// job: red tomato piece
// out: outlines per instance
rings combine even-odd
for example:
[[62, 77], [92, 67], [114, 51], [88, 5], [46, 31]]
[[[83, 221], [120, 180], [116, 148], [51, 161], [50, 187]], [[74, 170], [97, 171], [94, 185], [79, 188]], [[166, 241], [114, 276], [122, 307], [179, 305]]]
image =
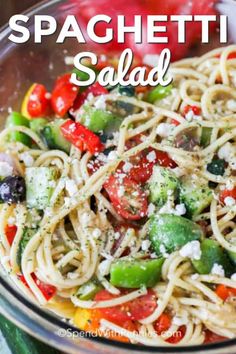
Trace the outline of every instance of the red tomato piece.
[[[125, 322], [130, 320], [131, 318], [130, 314], [129, 313], [129, 309], [127, 305], [125, 304], [122, 305], [115, 306], [113, 307], [103, 308], [100, 310], [102, 313], [104, 318], [115, 323], [119, 325], [121, 325]], [[95, 296], [94, 300], [97, 301], [104, 301], [114, 299], [118, 297], [119, 296], [111, 294], [106, 290], [100, 290]]]
[[81, 124], [72, 120], [68, 119], [65, 123], [61, 125], [60, 129], [64, 137], [69, 141], [75, 146], [83, 152], [84, 151], [88, 151], [92, 154], [94, 154], [103, 150], [104, 146], [101, 142], [98, 136]]
[[214, 343], [226, 340], [228, 338], [219, 335], [210, 331], [211, 330], [205, 330], [205, 337], [204, 344], [213, 343]]
[[109, 93], [107, 89], [102, 86], [97, 82], [94, 83], [94, 84], [90, 86], [83, 92], [78, 95], [74, 102], [72, 109], [71, 108], [72, 113], [78, 110], [84, 103], [87, 99], [89, 94], [91, 93], [94, 97], [102, 95], [105, 95]]
[[141, 188], [140, 184], [127, 177], [121, 178], [122, 174], [115, 173], [115, 175], [111, 175], [104, 185], [105, 190], [106, 190], [113, 205], [118, 214], [124, 218], [130, 220], [138, 220], [147, 215], [147, 210], [148, 206], [147, 197], [145, 193]]
[[[127, 320], [130, 324], [130, 320], [135, 321], [143, 319], [149, 316], [153, 313], [157, 306], [157, 300], [154, 292], [150, 288], [147, 294], [128, 302], [124, 304], [112, 307], [106, 308], [101, 309], [102, 315], [103, 313], [104, 318], [122, 326]], [[102, 301], [107, 300], [114, 299], [119, 296], [111, 294], [106, 290], [102, 290], [96, 294], [94, 300], [97, 301]], [[123, 290], [122, 294], [124, 295], [128, 291]]]
[[171, 326], [171, 318], [168, 314], [164, 313], [162, 313], [160, 317], [157, 320], [154, 325], [154, 328], [158, 335], [160, 335], [168, 330]]
[[11, 246], [14, 240], [17, 230], [17, 226], [15, 225], [6, 225], [5, 231], [6, 235], [8, 241], [10, 246]]
[[200, 115], [201, 113], [201, 108], [193, 105], [189, 105], [185, 106], [183, 111], [184, 115], [185, 115], [191, 111], [195, 114], [193, 115]]
[[234, 288], [224, 286], [226, 285], [221, 284], [217, 286], [215, 291], [218, 296], [224, 301], [226, 301], [228, 297], [233, 296], [231, 295], [235, 296], [236, 294], [236, 289]]
[[224, 205], [225, 201], [225, 198], [229, 197], [235, 199], [236, 201], [236, 187], [232, 188], [234, 189], [228, 190], [230, 189], [225, 189], [220, 192], [219, 198], [222, 204], [223, 203]]
[[157, 162], [160, 166], [173, 168], [177, 167], [177, 164], [169, 157], [168, 153], [161, 151], [157, 151]]
[[[188, 105], [184, 107], [183, 112], [184, 118], [186, 115], [186, 114], [190, 112], [191, 111], [192, 111], [194, 115], [200, 115], [201, 113], [201, 109], [199, 107], [195, 106]], [[172, 118], [171, 123], [177, 126], [180, 124], [178, 120], [173, 119]]]
[[26, 109], [31, 118], [43, 117], [47, 116], [50, 112], [50, 100], [47, 96], [47, 91], [44, 85], [38, 84], [34, 84], [33, 89], [29, 96]]
[[79, 88], [79, 87], [75, 85], [70, 82], [71, 74], [68, 73], [63, 75], [57, 79], [56, 83], [52, 92], [51, 100], [51, 104], [54, 111], [58, 116], [63, 117], [69, 110], [72, 106], [78, 94]]
[[[48, 301], [55, 295], [56, 291], [56, 287], [55, 287], [52, 285], [45, 283], [38, 279], [34, 272], [31, 275], [35, 283], [38, 287], [39, 289], [42, 293], [45, 299]], [[19, 274], [18, 277], [24, 285], [28, 288], [30, 288], [23, 274]]]
[[166, 340], [168, 343], [175, 344], [179, 342], [180, 342], [180, 341], [184, 336], [186, 332], [186, 327], [184, 326], [180, 326], [182, 327], [179, 327], [177, 331], [174, 333], [173, 334], [171, 337]]
[[[175, 168], [177, 165], [169, 156], [166, 152], [155, 150], [150, 148], [143, 151], [134, 156], [130, 157], [129, 162], [134, 166], [129, 170], [128, 176], [133, 180], [139, 183], [146, 183], [149, 178], [151, 177], [153, 170], [154, 165], [158, 164], [159, 165], [165, 167]], [[137, 145], [141, 143], [141, 137], [137, 136], [134, 140], [128, 142], [129, 149]], [[122, 169], [123, 163], [120, 168]], [[131, 144], [135, 144], [134, 146]]]
[[131, 319], [136, 321], [141, 320], [149, 316], [154, 312], [157, 307], [157, 299], [155, 294], [153, 290], [149, 289], [146, 295], [141, 296], [132, 301], [129, 302], [129, 311], [131, 315]]

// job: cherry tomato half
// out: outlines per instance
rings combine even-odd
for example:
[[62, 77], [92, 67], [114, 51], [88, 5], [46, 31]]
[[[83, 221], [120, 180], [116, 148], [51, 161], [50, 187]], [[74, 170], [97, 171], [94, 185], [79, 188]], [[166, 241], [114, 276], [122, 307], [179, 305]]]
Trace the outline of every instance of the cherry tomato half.
[[133, 180], [128, 177], [121, 177], [123, 176], [122, 172], [121, 174], [115, 173], [115, 175], [111, 175], [104, 185], [105, 190], [106, 190], [113, 205], [118, 214], [124, 218], [130, 220], [138, 220], [147, 215], [147, 210], [148, 206], [147, 197], [145, 193], [141, 188], [140, 184]]

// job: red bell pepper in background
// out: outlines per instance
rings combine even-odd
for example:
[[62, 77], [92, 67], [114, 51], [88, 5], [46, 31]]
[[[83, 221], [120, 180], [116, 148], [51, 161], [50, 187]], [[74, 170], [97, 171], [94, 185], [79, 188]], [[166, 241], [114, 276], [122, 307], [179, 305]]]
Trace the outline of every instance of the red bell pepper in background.
[[37, 84], [32, 85], [32, 86], [29, 91], [27, 96], [28, 96], [25, 102], [27, 111], [29, 116], [32, 118], [43, 117], [48, 116], [50, 113], [50, 98], [47, 97], [47, 91], [44, 85], [35, 83]]
[[[153, 44], [147, 43], [145, 34], [147, 30], [146, 15], [215, 15], [216, 11], [214, 7], [216, 0], [198, 0], [193, 1], [185, 0], [167, 0], [163, 1], [151, 0], [120, 0], [112, 3], [104, 0], [89, 3], [89, 1], [79, 2], [76, 0], [70, 0], [67, 4], [63, 6], [63, 12], [65, 15], [70, 14], [74, 14], [80, 23], [82, 29], [86, 34], [86, 26], [90, 18], [100, 13], [110, 16], [113, 21], [109, 24], [101, 22], [96, 25], [95, 32], [98, 36], [104, 36], [107, 27], [112, 28], [114, 32], [113, 40], [106, 44], [102, 44], [102, 53], [118, 52], [123, 50], [128, 47], [131, 48], [136, 56], [143, 58], [145, 54], [159, 54], [163, 48], [168, 47], [171, 51], [173, 61], [185, 57], [189, 48], [198, 41], [201, 35], [201, 22], [186, 23], [186, 42], [178, 45], [177, 36], [178, 23], [167, 21], [167, 23], [163, 22], [162, 24], [167, 26], [167, 30], [166, 34], [161, 34], [162, 36], [166, 35], [169, 39], [167, 44]], [[143, 19], [143, 31], [144, 41], [140, 44], [134, 44], [134, 36], [131, 32], [125, 36], [125, 44], [117, 44], [117, 14], [125, 14], [125, 26], [134, 26], [134, 15], [142, 15]], [[96, 51], [101, 52], [101, 45], [93, 42], [91, 47]], [[215, 29], [216, 25], [212, 24], [209, 29]]]
[[70, 82], [71, 75], [70, 73], [62, 75], [58, 78], [53, 89], [51, 99], [51, 104], [54, 111], [58, 116], [63, 117], [72, 106], [78, 94], [79, 88], [79, 87], [75, 85]]
[[82, 151], [88, 151], [92, 154], [94, 154], [103, 150], [104, 146], [101, 142], [98, 136], [81, 124], [77, 122], [77, 123], [72, 120], [68, 119], [64, 124], [62, 124], [60, 128], [62, 133], [65, 138], [75, 146]]
[[[31, 276], [33, 279], [33, 280], [39, 289], [42, 293], [45, 299], [48, 301], [55, 295], [56, 291], [56, 287], [55, 287], [52, 285], [45, 283], [38, 279], [34, 272], [33, 274], [32, 272]], [[18, 277], [21, 282], [28, 288], [30, 288], [23, 274], [19, 274]]]

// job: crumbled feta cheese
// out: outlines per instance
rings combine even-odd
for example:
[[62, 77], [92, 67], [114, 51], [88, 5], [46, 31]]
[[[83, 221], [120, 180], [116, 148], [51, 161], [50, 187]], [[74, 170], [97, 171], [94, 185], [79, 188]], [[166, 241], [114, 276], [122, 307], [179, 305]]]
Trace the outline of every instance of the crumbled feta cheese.
[[174, 316], [172, 323], [175, 325], [179, 326], [186, 325], [188, 324], [188, 320], [189, 322], [188, 316], [182, 317], [184, 316]]
[[94, 99], [94, 96], [92, 92], [90, 92], [87, 96], [87, 97], [86, 101], [90, 101]]
[[4, 161], [0, 161], [0, 176], [3, 177], [7, 177], [13, 174], [13, 167], [8, 163]]
[[148, 240], [143, 240], [141, 245], [141, 249], [144, 251], [147, 251], [151, 245], [151, 242]]
[[189, 242], [181, 248], [179, 252], [182, 257], [187, 257], [193, 260], [199, 260], [201, 257], [201, 253], [200, 242], [195, 240], [190, 242]]
[[189, 110], [186, 114], [185, 116], [186, 120], [190, 122], [191, 121], [192, 121], [194, 116], [194, 112], [191, 110]]
[[197, 280], [199, 276], [200, 275], [196, 273], [192, 275], [191, 276], [192, 281], [193, 280]]
[[233, 190], [234, 188], [234, 184], [232, 180], [228, 179], [226, 182], [226, 186], [225, 187], [223, 186], [222, 185], [222, 189], [226, 189], [224, 188], [226, 187], [227, 190]]
[[224, 160], [228, 162], [230, 162], [231, 157], [235, 154], [235, 152], [233, 146], [232, 147], [231, 143], [228, 142], [222, 146], [218, 151], [218, 156], [219, 158]]
[[146, 155], [148, 161], [150, 162], [154, 162], [156, 159], [156, 155], [155, 151], [152, 151], [148, 153], [147, 156]]
[[72, 272], [68, 272], [67, 274], [67, 278], [73, 280], [73, 279], [77, 279], [80, 275], [79, 273]]
[[91, 217], [89, 213], [88, 212], [84, 212], [81, 217], [81, 220], [82, 224], [87, 225], [88, 225], [91, 220]]
[[235, 281], [236, 283], [236, 273], [235, 273], [231, 275], [231, 280]]
[[66, 197], [64, 199], [65, 206], [68, 207], [70, 204], [70, 198]]
[[162, 243], [159, 248], [160, 252], [164, 258], [168, 258], [169, 256], [169, 254], [168, 254], [166, 249], [164, 245]]
[[175, 215], [181, 216], [182, 215], [186, 214], [186, 208], [184, 204], [182, 202], [181, 204], [177, 204], [175, 208], [176, 212], [175, 210]]
[[101, 275], [104, 276], [108, 275], [110, 273], [110, 269], [112, 261], [113, 260], [107, 259], [105, 260], [104, 260], [98, 265], [98, 269]]
[[49, 100], [50, 98], [51, 100], [51, 95], [52, 97], [51, 93], [47, 92], [45, 95], [45, 98]]
[[229, 165], [231, 169], [235, 170], [236, 168], [236, 156], [232, 157], [231, 157], [229, 161]]
[[118, 240], [120, 237], [121, 236], [119, 232], [115, 232], [114, 235], [115, 240]]
[[216, 275], [221, 277], [225, 277], [225, 272], [223, 267], [222, 266], [222, 265], [215, 263], [212, 268], [211, 273], [211, 274]]
[[120, 197], [124, 196], [125, 190], [124, 186], [119, 186], [117, 194], [119, 198]]
[[96, 109], [100, 109], [105, 110], [106, 108], [106, 100], [104, 95], [100, 95], [102, 96], [98, 96], [100, 97], [95, 101], [94, 106]]
[[102, 233], [100, 229], [98, 228], [97, 228], [93, 230], [92, 235], [95, 239], [98, 239], [101, 235]]
[[74, 195], [78, 192], [78, 189], [74, 180], [70, 179], [67, 179], [65, 185], [65, 187], [69, 195], [70, 196], [72, 197]]
[[151, 216], [155, 211], [155, 205], [152, 203], [151, 202], [148, 206], [148, 211], [147, 209], [148, 216]]
[[229, 206], [234, 206], [236, 204], [236, 200], [232, 197], [229, 196], [225, 198], [224, 201], [225, 205], [231, 207]]
[[236, 112], [236, 100], [231, 99], [227, 101], [227, 108], [230, 110], [234, 112]]
[[127, 173], [132, 169], [133, 166], [134, 165], [129, 162], [125, 162], [125, 164], [123, 166], [123, 170], [126, 174]]
[[24, 162], [22, 163], [24, 163], [26, 167], [31, 167], [33, 165], [34, 161], [33, 157], [29, 154], [31, 153], [25, 152], [23, 154], [22, 152], [19, 156], [20, 160]]
[[107, 159], [108, 161], [112, 161], [116, 160], [118, 156], [116, 151], [110, 151], [109, 155], [108, 153]]
[[156, 130], [156, 134], [163, 138], [168, 137], [171, 133], [174, 127], [172, 124], [166, 123], [160, 123], [157, 128]]
[[16, 221], [16, 218], [14, 217], [9, 217], [7, 222], [9, 226], [10, 225], [11, 227], [11, 225], [15, 225]]

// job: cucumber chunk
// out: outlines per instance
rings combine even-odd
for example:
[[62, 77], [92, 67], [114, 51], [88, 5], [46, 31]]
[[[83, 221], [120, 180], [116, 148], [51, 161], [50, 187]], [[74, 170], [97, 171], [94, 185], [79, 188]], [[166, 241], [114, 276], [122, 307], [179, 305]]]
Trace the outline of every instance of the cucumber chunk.
[[236, 252], [231, 251], [227, 251], [227, 253], [231, 261], [235, 266], [236, 264]]
[[55, 187], [54, 185], [57, 179], [57, 170], [53, 167], [30, 167], [26, 169], [25, 175], [26, 187], [26, 202], [28, 208], [34, 208], [39, 210], [43, 210], [49, 205], [52, 194]]
[[192, 263], [196, 271], [201, 274], [207, 274], [211, 273], [211, 271], [215, 263], [216, 264], [220, 265], [224, 268], [225, 274], [226, 276], [230, 276], [234, 271], [233, 267], [227, 254], [220, 245], [219, 245], [217, 241], [209, 239], [206, 239], [201, 242], [201, 252], [202, 252], [200, 260], [192, 260]]
[[22, 255], [27, 244], [31, 238], [37, 231], [37, 229], [30, 228], [26, 227], [23, 232], [23, 235], [19, 244], [19, 245], [17, 253], [17, 262], [19, 266], [20, 267], [21, 267], [21, 263]]
[[208, 146], [210, 143], [212, 131], [212, 128], [204, 127], [203, 126], [202, 131], [200, 142], [200, 145], [204, 147]]
[[158, 258], [160, 259], [146, 260], [119, 260], [113, 263], [111, 267], [110, 275], [111, 275], [110, 281], [112, 285], [124, 288], [139, 288], [142, 286], [148, 287], [152, 287], [156, 285], [160, 279], [161, 275], [161, 271], [164, 260], [164, 258]]
[[181, 183], [179, 196], [181, 203], [184, 203], [187, 211], [187, 216], [192, 217], [200, 214], [205, 208], [209, 206], [212, 200], [213, 196], [212, 191], [205, 182], [205, 181], [202, 183], [193, 181], [191, 178], [186, 177], [182, 179]]
[[60, 126], [66, 121], [62, 119], [56, 119], [56, 120], [48, 124], [43, 128], [42, 133], [43, 138], [44, 138], [49, 149], [56, 149], [61, 150], [69, 154], [71, 145], [63, 136], [60, 130]]
[[35, 118], [30, 121], [30, 129], [31, 129], [36, 133], [39, 135], [40, 135], [44, 127], [48, 124], [48, 120], [43, 118]]
[[166, 251], [170, 253], [181, 248], [183, 246], [189, 242], [202, 239], [204, 235], [202, 230], [200, 226], [192, 221], [180, 216], [169, 214], [159, 214], [150, 216], [149, 227], [149, 238], [151, 242], [156, 254], [161, 255], [160, 246], [165, 246]]
[[103, 288], [97, 279], [92, 279], [84, 284], [78, 289], [77, 294], [80, 300], [92, 300], [97, 293]]
[[96, 133], [103, 131], [101, 132], [103, 132], [106, 128], [113, 120], [118, 119], [111, 112], [101, 109], [96, 109], [91, 107], [85, 106], [84, 105], [84, 110], [85, 112], [82, 117], [81, 119], [81, 123], [87, 127], [90, 130]]
[[157, 204], [158, 206], [162, 206], [163, 205], [167, 202], [169, 190], [176, 194], [177, 189], [179, 185], [179, 181], [175, 174], [170, 170], [170, 169], [159, 166], [155, 165], [157, 166], [154, 166], [152, 175], [150, 179], [149, 178], [148, 187], [150, 192], [149, 197], [150, 202]]

